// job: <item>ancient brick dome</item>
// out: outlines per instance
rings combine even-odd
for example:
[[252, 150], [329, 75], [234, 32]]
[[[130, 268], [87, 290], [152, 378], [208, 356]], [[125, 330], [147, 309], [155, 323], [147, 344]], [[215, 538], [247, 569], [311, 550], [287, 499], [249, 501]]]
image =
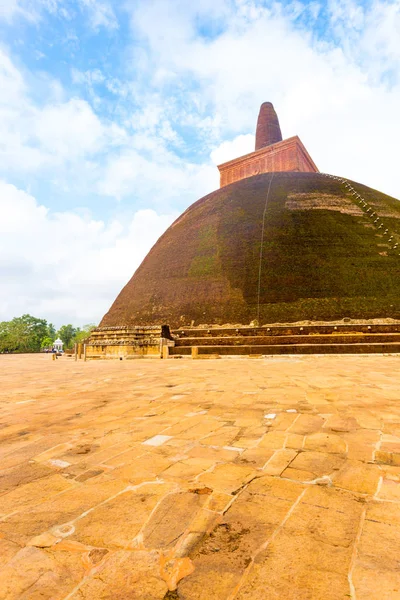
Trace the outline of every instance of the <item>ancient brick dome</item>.
[[344, 318], [400, 317], [400, 202], [360, 184], [330, 177], [320, 173], [298, 172], [274, 172], [252, 176], [223, 187], [196, 202], [181, 215], [156, 243], [102, 320], [101, 326], [156, 324], [166, 323], [174, 327], [181, 325], [238, 323], [247, 324], [256, 319], [262, 324], [274, 322], [288, 322], [302, 319], [323, 320]]

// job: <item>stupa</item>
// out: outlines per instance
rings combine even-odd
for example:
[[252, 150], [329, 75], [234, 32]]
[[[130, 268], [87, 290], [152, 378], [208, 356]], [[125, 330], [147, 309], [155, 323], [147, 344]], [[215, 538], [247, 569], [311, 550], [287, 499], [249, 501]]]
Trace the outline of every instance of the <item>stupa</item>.
[[173, 328], [198, 325], [247, 324], [256, 321], [260, 324], [306, 320], [332, 320], [344, 318], [400, 318], [400, 202], [378, 191], [343, 178], [320, 173], [305, 147], [297, 136], [283, 140], [278, 118], [270, 102], [262, 104], [257, 124], [255, 152], [219, 165], [221, 188], [202, 198], [189, 207], [159, 239], [114, 302], [90, 340], [95, 354], [121, 353], [121, 346], [140, 345], [144, 354], [160, 355], [156, 340], [168, 334], [160, 332], [162, 323]]
[[318, 172], [317, 168], [298, 136], [282, 140], [282, 136], [278, 118], [272, 103], [266, 102], [261, 105], [257, 124], [255, 146], [254, 152], [227, 162], [218, 166], [220, 173], [220, 187], [224, 186], [258, 174], [272, 172]]

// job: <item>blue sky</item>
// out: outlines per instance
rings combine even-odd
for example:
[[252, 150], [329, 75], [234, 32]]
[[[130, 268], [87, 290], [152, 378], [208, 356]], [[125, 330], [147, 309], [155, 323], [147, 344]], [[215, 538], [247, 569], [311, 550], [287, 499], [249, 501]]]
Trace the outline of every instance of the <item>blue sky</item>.
[[128, 2], [93, 0], [0, 0], [0, 211], [0, 320], [26, 312], [55, 321], [81, 323], [99, 320], [157, 238], [179, 213], [195, 200], [218, 187], [217, 164], [252, 150], [259, 104], [271, 100], [278, 112], [284, 137], [299, 134], [321, 171], [343, 175], [399, 197], [398, 152], [400, 89], [400, 0], [357, 2], [350, 0], [271, 2], [256, 0], [139, 0]]

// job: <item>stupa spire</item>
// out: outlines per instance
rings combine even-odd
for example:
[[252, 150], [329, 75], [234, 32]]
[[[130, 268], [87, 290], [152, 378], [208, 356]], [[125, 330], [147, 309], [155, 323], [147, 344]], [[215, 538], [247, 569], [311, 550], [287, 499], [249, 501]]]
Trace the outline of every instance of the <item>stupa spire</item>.
[[255, 149], [256, 151], [262, 148], [278, 142], [282, 142], [282, 136], [278, 118], [274, 108], [271, 102], [265, 102], [261, 105], [257, 123]]

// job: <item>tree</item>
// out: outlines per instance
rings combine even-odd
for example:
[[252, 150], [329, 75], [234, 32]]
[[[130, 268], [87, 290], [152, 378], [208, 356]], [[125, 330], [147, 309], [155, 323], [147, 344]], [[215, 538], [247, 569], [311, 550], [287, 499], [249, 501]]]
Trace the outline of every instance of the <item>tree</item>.
[[56, 330], [53, 324], [51, 323], [49, 323], [47, 327], [47, 329], [48, 337], [50, 337], [54, 342], [56, 335]]
[[76, 334], [77, 330], [71, 325], [73, 324], [67, 324], [69, 325], [65, 325], [61, 326], [57, 333], [57, 334], [61, 339], [63, 341], [65, 349], [66, 348], [71, 348], [71, 344], [73, 339]]
[[92, 331], [96, 326], [95, 324], [89, 324], [85, 325], [81, 328], [78, 327], [76, 330], [76, 334], [72, 340], [72, 344], [79, 343], [83, 343], [90, 335]]
[[54, 340], [51, 337], [47, 336], [42, 340], [41, 345], [41, 349], [50, 348], [52, 347], [53, 343]]
[[41, 347], [42, 341], [47, 335], [47, 321], [43, 319], [39, 319], [27, 314], [20, 316], [6, 322], [0, 323], [0, 351], [5, 352], [35, 352], [40, 351]]

